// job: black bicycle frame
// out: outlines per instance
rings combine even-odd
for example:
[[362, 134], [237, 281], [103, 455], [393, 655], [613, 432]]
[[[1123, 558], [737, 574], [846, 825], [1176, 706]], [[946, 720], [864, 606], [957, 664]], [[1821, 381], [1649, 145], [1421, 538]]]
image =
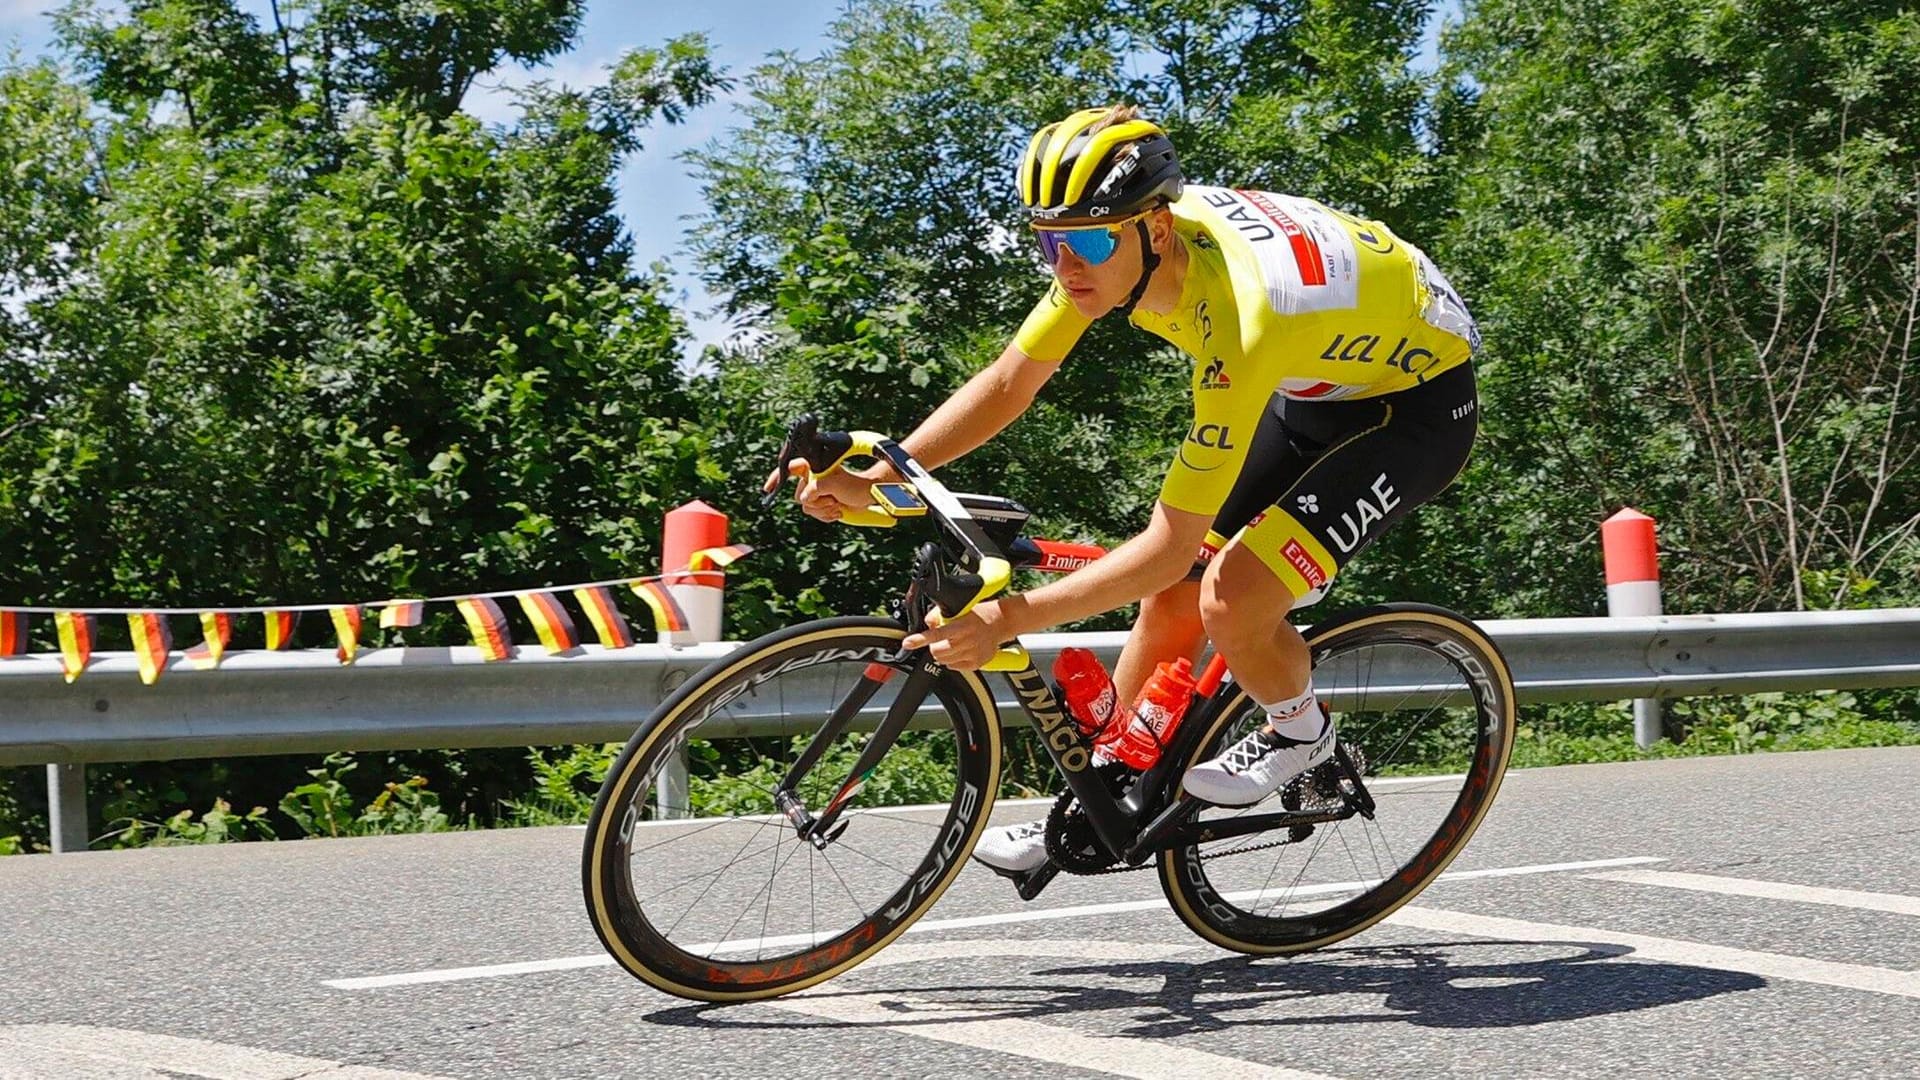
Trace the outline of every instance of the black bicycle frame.
[[1356, 811], [1345, 806], [1322, 811], [1288, 811], [1244, 816], [1197, 826], [1190, 819], [1206, 804], [1183, 793], [1169, 800], [1168, 793], [1177, 790], [1172, 773], [1183, 769], [1197, 739], [1203, 736], [1231, 695], [1220, 691], [1191, 705], [1172, 743], [1165, 747], [1158, 761], [1129, 788], [1125, 797], [1115, 798], [1091, 765], [1091, 749], [1043, 677], [1030, 663], [1026, 668], [1006, 674], [1018, 700], [1042, 736], [1043, 744], [1108, 852], [1134, 866], [1163, 848], [1285, 828], [1344, 820]]
[[[1191, 819], [1204, 804], [1184, 794], [1169, 798], [1179, 788], [1172, 774], [1191, 758], [1195, 741], [1209, 728], [1231, 695], [1225, 688], [1192, 706], [1173, 742], [1121, 798], [1115, 798], [1093, 765], [1091, 747], [1031, 660], [1021, 669], [1004, 673], [1056, 766], [1108, 852], [1134, 866], [1164, 848], [1283, 828], [1332, 822], [1372, 810], [1363, 788], [1358, 791], [1363, 802], [1323, 811], [1266, 813], [1195, 825]], [[908, 657], [908, 680], [832, 800], [816, 817], [794, 794], [801, 781], [885, 680], [865, 679], [834, 710], [775, 791], [775, 803], [803, 838], [822, 848], [840, 835], [833, 827], [848, 801], [907, 725], [931, 689], [939, 671], [924, 648]], [[964, 506], [893, 440], [880, 440], [874, 450], [915, 486], [948, 536], [964, 548], [976, 568], [986, 556], [1005, 557]], [[917, 576], [906, 607], [910, 629], [922, 626], [926, 607], [938, 603], [945, 611], [959, 611], [977, 595], [982, 579], [967, 571], [944, 575], [936, 561], [925, 579]], [[783, 464], [794, 452], [805, 454], [820, 470], [835, 466], [846, 448], [819, 449], [812, 417], [804, 417], [791, 428], [780, 457]], [[1021, 885], [1024, 896], [1044, 885], [1044, 877]], [[1352, 765], [1340, 750], [1341, 766], [1351, 775]]]

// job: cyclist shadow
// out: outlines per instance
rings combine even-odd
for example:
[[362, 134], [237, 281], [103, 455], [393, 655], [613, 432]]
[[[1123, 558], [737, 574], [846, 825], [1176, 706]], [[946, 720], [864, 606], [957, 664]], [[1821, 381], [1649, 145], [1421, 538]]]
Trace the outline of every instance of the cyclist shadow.
[[[1766, 980], [1749, 974], [1663, 962], [1608, 963], [1633, 952], [1624, 946], [1561, 942], [1439, 942], [1348, 948], [1299, 959], [1278, 961], [1231, 957], [1198, 965], [1160, 962], [1057, 968], [1035, 974], [1043, 976], [1100, 975], [1161, 980], [1151, 1003], [1160, 1015], [1139, 1015], [1121, 1034], [1149, 1038], [1228, 1029], [1237, 1026], [1298, 1026], [1398, 1023], [1440, 1029], [1478, 1029], [1543, 1025], [1683, 1003], [1766, 986]], [[1491, 948], [1507, 952], [1523, 948], [1545, 949], [1558, 954], [1538, 959], [1473, 962], [1462, 955]], [[1357, 1008], [1315, 1007], [1311, 1015], [1301, 1015], [1299, 1003], [1345, 996], [1380, 999], [1377, 1009], [1356, 1001]], [[1120, 990], [1117, 995], [1138, 1006], [1140, 998]], [[1063, 986], [1070, 998], [1081, 991]]]
[[[1684, 1003], [1765, 986], [1767, 981], [1754, 975], [1662, 962], [1611, 963], [1634, 950], [1616, 945], [1555, 942], [1434, 942], [1328, 950], [1293, 960], [1228, 957], [1196, 964], [1173, 960], [1050, 966], [1009, 982], [919, 985], [883, 980], [887, 985], [812, 992], [808, 997], [859, 997], [877, 1001], [888, 1011], [887, 1027], [1008, 1019], [1036, 1020], [1070, 1014], [1114, 1011], [1132, 1014], [1130, 1023], [1106, 1029], [1117, 1035], [1157, 1038], [1238, 1028], [1397, 1023], [1447, 1030], [1535, 1026]], [[706, 1015], [725, 1006], [699, 1005], [653, 1013], [648, 1020], [673, 1026], [860, 1027], [866, 1023], [822, 1018], [754, 1021], [735, 1013]], [[1483, 949], [1543, 949], [1554, 955], [1537, 958], [1474, 961], [1473, 954]], [[1054, 980], [1072, 977], [1127, 981], [1133, 986], [1086, 986]]]

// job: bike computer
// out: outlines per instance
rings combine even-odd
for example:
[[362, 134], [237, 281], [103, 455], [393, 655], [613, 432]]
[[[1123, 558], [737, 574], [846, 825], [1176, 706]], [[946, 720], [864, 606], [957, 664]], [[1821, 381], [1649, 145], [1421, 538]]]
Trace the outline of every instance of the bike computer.
[[871, 491], [876, 501], [896, 517], [921, 516], [927, 512], [927, 507], [910, 485], [899, 483], [878, 483], [871, 486]]

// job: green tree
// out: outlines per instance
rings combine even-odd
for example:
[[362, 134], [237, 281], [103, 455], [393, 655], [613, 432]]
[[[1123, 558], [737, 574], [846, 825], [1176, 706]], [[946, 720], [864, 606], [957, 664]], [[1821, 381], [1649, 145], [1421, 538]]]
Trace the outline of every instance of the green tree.
[[[136, 0], [121, 11], [76, 4], [57, 16], [58, 37], [82, 78], [72, 83], [50, 62], [8, 61], [0, 79], [0, 273], [10, 293], [0, 327], [0, 540], [14, 552], [0, 571], [0, 596], [26, 604], [146, 603], [185, 606], [443, 593], [611, 576], [651, 564], [660, 513], [712, 475], [694, 401], [677, 368], [685, 327], [663, 293], [665, 267], [639, 268], [614, 211], [614, 173], [652, 123], [678, 120], [725, 85], [698, 36], [629, 51], [597, 90], [539, 84], [522, 95], [518, 122], [488, 128], [458, 109], [474, 75], [509, 57], [533, 63], [572, 45], [580, 3], [286, 4], [269, 32], [228, 0]], [[171, 783], [139, 780], [122, 816], [154, 817], [139, 792], [165, 793]], [[159, 776], [172, 766], [96, 770], [106, 791], [123, 775]], [[274, 786], [233, 800], [270, 803], [291, 784]], [[260, 640], [254, 624], [242, 624], [240, 645]]]
[[[1212, 0], [1052, 0], [1014, 5], [1003, 0], [875, 0], [853, 6], [829, 28], [829, 48], [816, 59], [780, 54], [747, 76], [741, 126], [693, 158], [704, 174], [710, 210], [691, 233], [709, 284], [753, 330], [739, 346], [710, 356], [718, 454], [739, 470], [737, 513], [764, 519], [742, 490], [762, 479], [786, 419], [811, 408], [833, 426], [862, 426], [902, 436], [957, 385], [998, 354], [1046, 281], [1014, 201], [1010, 176], [1032, 130], [1092, 102], [1137, 102], [1168, 125], [1196, 182], [1272, 185], [1418, 226], [1445, 205], [1444, 177], [1421, 146], [1428, 115], [1422, 81], [1409, 68], [1426, 15], [1426, 4], [1292, 3], [1253, 5]], [[1024, 420], [951, 470], [957, 488], [1014, 496], [1039, 511], [1041, 534], [1115, 541], [1142, 528], [1189, 413], [1187, 359], [1126, 326], [1099, 324]], [[828, 583], [809, 609], [866, 610], [897, 584], [847, 572], [885, 552], [899, 566], [900, 540], [826, 533], [789, 515], [753, 524], [762, 539], [801, 545], [762, 585], [766, 597], [800, 598], [813, 581]]]
[[1481, 318], [1489, 345], [1481, 365], [1487, 445], [1467, 478], [1475, 497], [1456, 519], [1448, 562], [1485, 567], [1485, 604], [1518, 614], [1579, 612], [1599, 598], [1595, 523], [1632, 502], [1662, 520], [1669, 606], [1693, 610], [1837, 605], [1880, 583], [1888, 600], [1920, 596], [1920, 562], [1914, 333], [1920, 301], [1920, 161], [1910, 87], [1920, 71], [1920, 16], [1894, 3], [1526, 4], [1480, 0], [1445, 48], [1466, 103], [1451, 116], [1449, 160], [1460, 174], [1458, 218], [1442, 246]]

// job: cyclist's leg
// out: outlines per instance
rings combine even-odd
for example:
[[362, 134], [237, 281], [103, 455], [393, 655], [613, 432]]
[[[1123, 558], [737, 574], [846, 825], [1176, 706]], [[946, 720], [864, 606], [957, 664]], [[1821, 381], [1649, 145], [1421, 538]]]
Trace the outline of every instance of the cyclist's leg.
[[1113, 672], [1117, 701], [1131, 703], [1156, 664], [1183, 656], [1196, 663], [1206, 641], [1199, 608], [1200, 582], [1189, 579], [1142, 599], [1138, 615]]
[[1312, 458], [1292, 441], [1277, 411], [1278, 401], [1267, 410], [1256, 426], [1242, 470], [1219, 512], [1186, 580], [1141, 601], [1141, 609], [1113, 674], [1119, 701], [1131, 703], [1157, 664], [1183, 656], [1196, 663], [1208, 639], [1200, 614], [1201, 581], [1208, 564], [1233, 535], [1272, 501], [1277, 477], [1296, 476], [1307, 468]]
[[1189, 777], [1189, 788], [1214, 800], [1260, 797], [1266, 779], [1281, 782], [1331, 753], [1330, 725], [1318, 723], [1310, 688], [1308, 651], [1303, 638], [1285, 618], [1297, 597], [1327, 585], [1342, 567], [1393, 524], [1443, 489], [1463, 466], [1475, 435], [1472, 370], [1465, 364], [1414, 389], [1375, 401], [1324, 403], [1284, 411], [1288, 425], [1306, 439], [1335, 440], [1223, 549], [1204, 575], [1200, 601], [1203, 624], [1242, 688], [1276, 720], [1204, 767], [1222, 776]]

